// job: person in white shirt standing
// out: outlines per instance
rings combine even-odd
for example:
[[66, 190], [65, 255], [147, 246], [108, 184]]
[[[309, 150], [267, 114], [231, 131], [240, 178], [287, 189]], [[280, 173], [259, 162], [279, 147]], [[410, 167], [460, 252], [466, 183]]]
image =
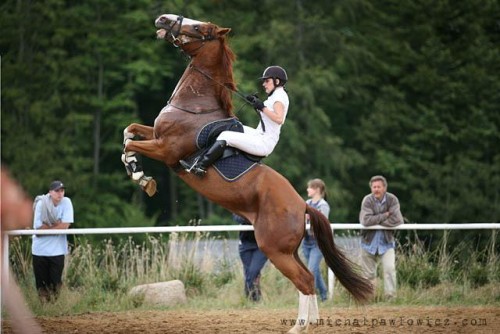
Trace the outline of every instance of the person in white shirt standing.
[[272, 153], [279, 140], [281, 128], [285, 121], [289, 105], [289, 98], [284, 86], [288, 80], [287, 72], [280, 66], [270, 66], [265, 69], [261, 78], [263, 86], [268, 97], [263, 103], [256, 95], [248, 95], [246, 98], [251, 105], [259, 112], [262, 120], [256, 128], [243, 125], [244, 132], [226, 131], [221, 132], [214, 143], [202, 157], [192, 166], [183, 160], [179, 162], [186, 170], [199, 176], [203, 176], [206, 172], [206, 169], [222, 155], [226, 146], [234, 147], [248, 153], [256, 156], [265, 157]]
[[[68, 253], [68, 244], [66, 235], [34, 235], [32, 245], [33, 264], [36, 286], [40, 299], [44, 302], [57, 299], [62, 283], [62, 276], [65, 257]], [[34, 205], [34, 217], [33, 228], [38, 230], [57, 229], [68, 229], [70, 225], [74, 222], [74, 212], [72, 203], [70, 198], [65, 197], [65, 185], [60, 181], [56, 180], [50, 184], [48, 194], [37, 196]]]

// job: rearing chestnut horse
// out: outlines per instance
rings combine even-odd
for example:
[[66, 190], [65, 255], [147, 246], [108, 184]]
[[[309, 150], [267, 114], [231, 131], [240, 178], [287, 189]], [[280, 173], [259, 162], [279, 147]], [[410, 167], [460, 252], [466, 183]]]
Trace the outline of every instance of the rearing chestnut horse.
[[235, 57], [228, 45], [226, 35], [230, 30], [208, 22], [202, 22], [169, 14], [158, 17], [156, 23], [158, 39], [164, 39], [180, 48], [191, 60], [175, 89], [167, 105], [161, 110], [152, 127], [136, 124], [129, 125], [124, 131], [124, 152], [122, 159], [130, 176], [151, 196], [156, 192], [156, 183], [151, 177], [145, 176], [137, 161], [136, 154], [140, 154], [163, 162], [169, 167], [177, 171], [178, 176], [192, 188], [207, 198], [232, 212], [247, 218], [253, 224], [258, 245], [278, 270], [291, 280], [299, 291], [299, 303], [298, 322], [288, 333], [306, 332], [310, 323], [316, 323], [319, 315], [313, 276], [298, 256], [298, 249], [305, 232], [305, 213], [309, 214], [312, 228], [327, 264], [333, 271], [341, 284], [360, 302], [369, 300], [373, 289], [370, 283], [353, 270], [353, 265], [335, 246], [329, 222], [319, 211], [307, 205], [287, 180], [273, 169], [260, 163], [234, 182], [225, 181], [211, 166], [203, 179], [178, 168], [179, 160], [184, 159], [197, 151], [195, 137], [203, 126], [216, 120], [233, 117], [231, 95], [236, 89], [233, 77], [232, 65]]

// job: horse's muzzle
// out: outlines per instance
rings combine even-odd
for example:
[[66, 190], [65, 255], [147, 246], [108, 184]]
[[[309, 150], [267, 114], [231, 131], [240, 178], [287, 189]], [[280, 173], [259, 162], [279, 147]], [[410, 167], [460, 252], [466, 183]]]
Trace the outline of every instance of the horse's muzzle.
[[162, 29], [157, 30], [156, 35], [158, 40], [159, 39], [164, 39], [166, 36], [167, 32], [166, 30], [162, 28]]

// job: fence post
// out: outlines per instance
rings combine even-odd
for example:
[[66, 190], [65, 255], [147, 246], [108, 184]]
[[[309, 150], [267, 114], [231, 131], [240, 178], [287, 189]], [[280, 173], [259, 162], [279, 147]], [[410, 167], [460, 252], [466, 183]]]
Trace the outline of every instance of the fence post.
[[333, 299], [334, 292], [334, 288], [335, 278], [333, 271], [329, 268], [328, 269], [328, 299]]
[[7, 286], [9, 282], [9, 276], [10, 278], [9, 271], [10, 273], [9, 252], [9, 235], [5, 233], [2, 233], [2, 249], [1, 270], [1, 277], [2, 285]]

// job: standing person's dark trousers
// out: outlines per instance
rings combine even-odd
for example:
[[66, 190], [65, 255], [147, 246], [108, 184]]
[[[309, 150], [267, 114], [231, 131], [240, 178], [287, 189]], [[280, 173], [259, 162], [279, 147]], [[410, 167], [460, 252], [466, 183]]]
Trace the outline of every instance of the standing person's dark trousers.
[[260, 280], [260, 273], [268, 258], [261, 252], [256, 243], [248, 240], [241, 240], [239, 247], [239, 253], [244, 267], [245, 285], [245, 293], [246, 297], [254, 301], [258, 301], [261, 299]]
[[[240, 231], [239, 236], [239, 252], [242, 262], [244, 271], [245, 283], [245, 293], [246, 297], [253, 301], [258, 301], [261, 299], [260, 280], [260, 273], [268, 258], [259, 250], [255, 236], [254, 231]], [[251, 223], [246, 219], [233, 213], [233, 220], [242, 225], [251, 225]]]
[[61, 278], [64, 267], [65, 255], [55, 256], [39, 256], [33, 255], [33, 267], [37, 290], [41, 299], [45, 301], [49, 301], [53, 298], [57, 298], [62, 282]]

